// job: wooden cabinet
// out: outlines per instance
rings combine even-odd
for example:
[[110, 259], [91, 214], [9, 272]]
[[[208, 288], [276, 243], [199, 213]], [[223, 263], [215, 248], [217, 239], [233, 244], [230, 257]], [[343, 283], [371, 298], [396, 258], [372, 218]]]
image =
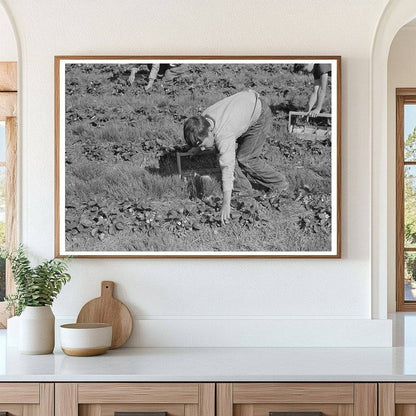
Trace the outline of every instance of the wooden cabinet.
[[127, 414], [145, 416], [397, 416], [416, 416], [416, 383], [320, 383], [121, 383], [0, 383], [0, 416], [4, 412], [10, 416], [120, 416]]
[[54, 384], [50, 383], [0, 383], [0, 415], [15, 416], [54, 416]]
[[[377, 383], [219, 383], [217, 387], [217, 416], [291, 416], [307, 416], [307, 412], [312, 416], [318, 416], [320, 411], [325, 416], [377, 416]], [[284, 414], [274, 414], [279, 412]]]
[[78, 383], [74, 384], [64, 383], [56, 383], [55, 388], [55, 416], [113, 416], [118, 413], [127, 412], [137, 412], [144, 416], [162, 416], [164, 411], [169, 416], [215, 416], [215, 383]]
[[379, 383], [379, 416], [416, 416], [416, 383]]

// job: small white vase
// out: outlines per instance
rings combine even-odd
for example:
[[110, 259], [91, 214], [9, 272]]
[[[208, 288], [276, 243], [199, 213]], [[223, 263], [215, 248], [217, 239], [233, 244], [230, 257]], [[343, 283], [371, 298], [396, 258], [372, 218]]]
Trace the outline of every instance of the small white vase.
[[50, 306], [28, 306], [27, 305], [20, 316], [19, 323], [19, 351], [23, 354], [48, 354], [53, 352], [55, 337], [54, 331], [55, 327], [55, 318]]

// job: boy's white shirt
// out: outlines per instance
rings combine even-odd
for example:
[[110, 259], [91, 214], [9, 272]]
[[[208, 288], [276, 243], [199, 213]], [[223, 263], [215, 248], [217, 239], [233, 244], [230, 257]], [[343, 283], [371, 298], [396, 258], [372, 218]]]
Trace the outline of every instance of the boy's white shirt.
[[247, 90], [235, 94], [219, 101], [206, 109], [201, 115], [208, 116], [214, 120], [213, 132], [215, 143], [220, 155], [219, 162], [222, 173], [223, 192], [229, 191], [233, 190], [234, 171], [236, 155], [236, 140], [248, 130], [259, 118], [261, 111], [261, 103], [259, 99], [258, 93], [253, 90]]

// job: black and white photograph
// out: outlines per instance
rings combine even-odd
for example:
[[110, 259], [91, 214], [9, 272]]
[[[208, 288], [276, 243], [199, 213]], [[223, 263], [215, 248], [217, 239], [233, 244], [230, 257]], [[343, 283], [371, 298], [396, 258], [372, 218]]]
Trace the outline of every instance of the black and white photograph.
[[126, 257], [340, 257], [340, 132], [341, 118], [340, 57], [205, 57], [86, 57], [60, 56], [55, 58], [56, 114], [56, 255]]

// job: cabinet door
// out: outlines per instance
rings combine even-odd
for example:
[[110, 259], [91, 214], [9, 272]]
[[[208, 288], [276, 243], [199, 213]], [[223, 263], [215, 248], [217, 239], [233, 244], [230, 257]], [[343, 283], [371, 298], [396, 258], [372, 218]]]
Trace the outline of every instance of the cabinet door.
[[416, 416], [416, 383], [379, 383], [379, 409], [380, 416]]
[[219, 383], [217, 387], [217, 416], [377, 416], [377, 385], [373, 383]]
[[54, 416], [54, 385], [50, 383], [0, 383], [0, 415], [15, 416]]
[[140, 416], [215, 416], [215, 384], [211, 383], [79, 383], [75, 384], [63, 383], [55, 385], [55, 404], [56, 416], [122, 416], [128, 412], [132, 416], [136, 413]]

